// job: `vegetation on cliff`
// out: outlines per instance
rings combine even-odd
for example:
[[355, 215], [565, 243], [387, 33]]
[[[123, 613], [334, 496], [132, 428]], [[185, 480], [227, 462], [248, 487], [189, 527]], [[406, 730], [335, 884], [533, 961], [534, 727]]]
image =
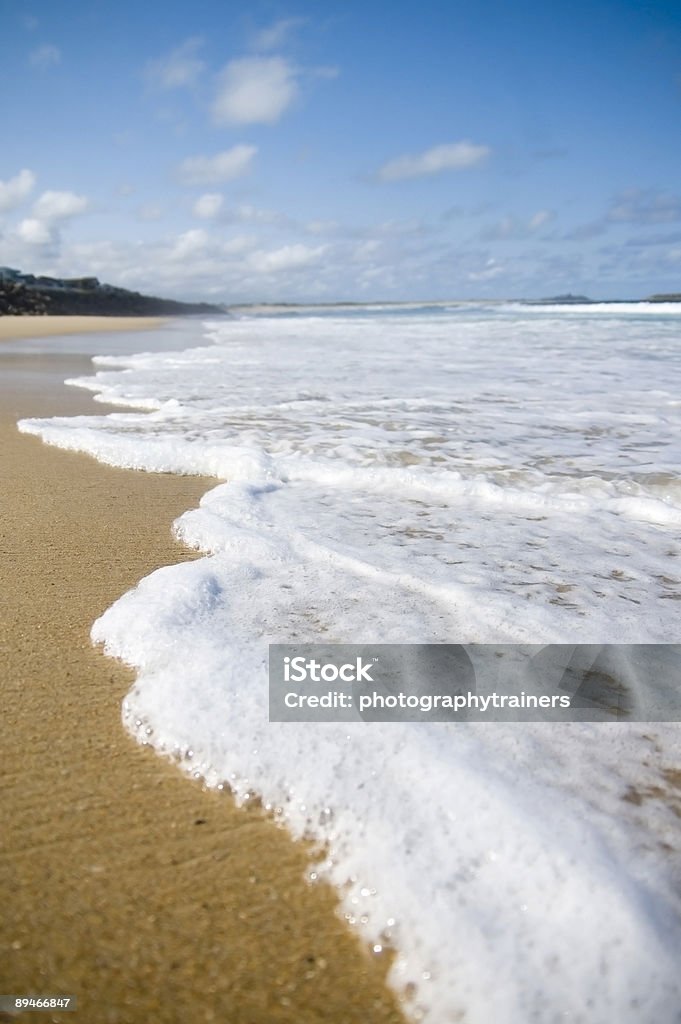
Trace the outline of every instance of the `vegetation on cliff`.
[[0, 270], [0, 315], [87, 315], [110, 316], [166, 316], [196, 314], [220, 314], [225, 312], [223, 307], [206, 303], [190, 303], [144, 295], [140, 293], [102, 283], [95, 277], [64, 279], [30, 275], [3, 266]]

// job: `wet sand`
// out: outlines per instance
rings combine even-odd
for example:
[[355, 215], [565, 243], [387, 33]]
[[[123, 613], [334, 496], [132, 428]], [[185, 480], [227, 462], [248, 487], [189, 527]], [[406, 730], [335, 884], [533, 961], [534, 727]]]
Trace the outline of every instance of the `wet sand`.
[[82, 356], [3, 358], [0, 350], [0, 510], [0, 690], [3, 712], [0, 776], [3, 827], [0, 833], [0, 993], [74, 996], [79, 1010], [25, 1015], [26, 1020], [85, 1022], [268, 1024], [381, 1024], [403, 1020], [384, 982], [388, 958], [371, 956], [338, 918], [336, 895], [328, 887], [306, 883], [310, 852], [256, 812], [237, 809], [227, 795], [207, 791], [123, 732], [119, 708], [133, 674], [91, 646], [90, 624], [116, 598], [154, 568], [193, 556], [171, 539], [170, 523], [195, 502], [213, 481], [111, 469], [85, 456], [53, 449], [15, 430], [16, 417], [106, 411], [86, 394], [64, 388], [58, 381], [85, 368]]

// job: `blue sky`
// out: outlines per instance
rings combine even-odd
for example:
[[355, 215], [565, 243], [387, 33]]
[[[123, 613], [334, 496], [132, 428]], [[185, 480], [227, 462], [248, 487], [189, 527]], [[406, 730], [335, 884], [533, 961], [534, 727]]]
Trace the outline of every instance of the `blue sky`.
[[156, 3], [4, 0], [0, 36], [3, 124], [0, 154], [0, 263], [43, 274], [94, 274], [111, 283], [172, 296], [229, 301], [301, 301], [543, 296], [572, 291], [605, 298], [640, 297], [655, 291], [681, 291], [681, 4], [658, 2], [443, 2], [237, 3], [221, 0]]

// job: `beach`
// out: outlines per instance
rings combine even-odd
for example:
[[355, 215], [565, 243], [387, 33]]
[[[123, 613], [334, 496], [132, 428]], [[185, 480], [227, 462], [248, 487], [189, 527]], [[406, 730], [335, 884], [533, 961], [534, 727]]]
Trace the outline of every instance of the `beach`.
[[2, 24], [7, 82], [0, 167], [0, 772], [0, 1024], [21, 997], [77, 997], [77, 1014], [55, 1005], [41, 1018], [98, 1024], [681, 1024], [681, 213], [678, 66], [681, 6], [662, 3], [516, 5], [343, 3], [340, 17], [312, 4], [228, 4], [20, 4]]
[[[64, 387], [58, 381], [86, 370], [90, 360], [74, 355], [7, 355], [0, 348], [0, 422], [2, 461], [2, 697], [4, 718], [2, 776], [3, 821], [0, 872], [3, 894], [0, 992], [24, 995], [70, 995], [78, 999], [77, 1013], [45, 1013], [41, 1019], [96, 1022], [200, 1021], [259, 1022], [398, 1022], [402, 1016], [384, 983], [389, 957], [369, 955], [337, 914], [337, 898], [330, 886], [307, 882], [312, 854], [257, 810], [237, 809], [228, 794], [206, 790], [148, 748], [137, 745], [121, 725], [121, 705], [134, 673], [103, 655], [88, 639], [93, 620], [141, 578], [156, 568], [193, 557], [170, 536], [171, 521], [196, 503], [215, 480], [112, 469], [84, 455], [54, 449], [16, 431], [18, 417], [86, 414], [95, 410], [90, 396]], [[6, 337], [34, 337], [44, 333], [115, 329], [96, 318], [66, 318], [3, 318], [0, 327]]]
[[[633, 658], [612, 664], [625, 718], [512, 722], [475, 713], [450, 720], [367, 721], [358, 716], [280, 721], [269, 709], [269, 644], [466, 645], [538, 646], [652, 644], [678, 658], [675, 602], [678, 598], [679, 311], [632, 304], [577, 307], [460, 303], [176, 320], [114, 336], [88, 333], [0, 344], [4, 400], [5, 604], [7, 849], [1, 863], [7, 893], [4, 991], [78, 996], [86, 1020], [363, 1022], [408, 1020], [511, 1024], [570, 1016], [597, 1024], [670, 1020], [679, 1004], [678, 727], [660, 676]], [[545, 661], [538, 677], [521, 683], [534, 693], [553, 679]], [[421, 663], [416, 682], [433, 682]], [[562, 388], [554, 387], [558, 352]]]

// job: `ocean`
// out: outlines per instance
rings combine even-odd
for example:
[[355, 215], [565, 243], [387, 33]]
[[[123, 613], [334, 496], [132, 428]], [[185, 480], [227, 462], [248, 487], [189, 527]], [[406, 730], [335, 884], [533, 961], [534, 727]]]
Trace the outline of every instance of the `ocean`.
[[430, 1023], [677, 1022], [681, 995], [676, 951], [681, 947], [679, 725], [641, 723], [492, 723], [268, 722], [267, 659], [268, 643], [666, 644], [678, 642], [681, 569], [681, 304], [549, 305], [442, 303], [249, 312], [209, 322], [183, 322], [184, 349], [176, 325], [157, 335], [153, 351], [94, 356], [93, 374], [69, 382], [120, 408], [115, 414], [21, 421], [20, 429], [120, 467], [214, 476], [217, 485], [175, 523], [176, 536], [206, 557], [156, 571], [94, 623], [92, 638], [138, 671], [122, 712], [126, 728], [208, 785], [231, 788], [239, 802], [258, 799], [294, 834], [318, 840], [321, 860], [310, 872], [338, 886], [344, 914], [376, 951], [395, 950], [390, 979], [413, 1017]]

